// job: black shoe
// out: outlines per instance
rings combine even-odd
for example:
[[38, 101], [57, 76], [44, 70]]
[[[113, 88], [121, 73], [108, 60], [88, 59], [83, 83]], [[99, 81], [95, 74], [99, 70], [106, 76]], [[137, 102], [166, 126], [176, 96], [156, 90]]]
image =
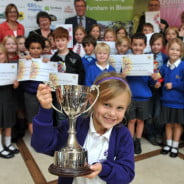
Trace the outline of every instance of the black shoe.
[[176, 154], [175, 152], [172, 152], [172, 148], [170, 154], [169, 156], [173, 158], [176, 158], [178, 155], [178, 148], [173, 148], [177, 150]]
[[7, 146], [4, 146], [5, 150], [14, 154], [19, 153], [19, 150], [12, 145], [14, 144], [10, 144], [10, 145], [6, 147]]
[[149, 140], [148, 141], [153, 145], [158, 145], [156, 140], [155, 137], [151, 137], [147, 139]]
[[[8, 159], [14, 157], [14, 154], [10, 152], [5, 150], [4, 148], [0, 153], [0, 157]], [[7, 154], [5, 154], [5, 151], [9, 153]]]
[[[165, 145], [160, 152], [160, 153], [164, 155], [168, 154], [171, 150], [171, 146]], [[169, 150], [164, 149], [165, 147], [169, 147]]]
[[134, 153], [136, 154], [140, 154], [142, 151], [141, 147], [140, 140], [136, 139], [134, 142]]

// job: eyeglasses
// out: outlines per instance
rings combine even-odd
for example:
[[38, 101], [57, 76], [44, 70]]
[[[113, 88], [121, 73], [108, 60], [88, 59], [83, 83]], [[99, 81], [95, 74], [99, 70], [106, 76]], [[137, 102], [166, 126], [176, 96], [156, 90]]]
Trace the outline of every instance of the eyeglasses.
[[77, 5], [74, 7], [78, 8], [82, 8], [86, 6], [84, 5]]

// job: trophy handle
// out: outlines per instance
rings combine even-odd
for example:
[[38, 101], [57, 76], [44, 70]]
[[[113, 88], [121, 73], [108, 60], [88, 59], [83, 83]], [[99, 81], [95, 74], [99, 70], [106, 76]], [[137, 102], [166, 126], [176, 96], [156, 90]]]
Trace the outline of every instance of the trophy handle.
[[100, 93], [99, 89], [99, 85], [93, 85], [90, 87], [90, 91], [96, 90], [97, 91], [97, 95], [93, 103], [84, 111], [80, 114], [74, 117], [76, 118], [80, 116], [80, 115], [85, 113], [89, 111], [94, 105], [98, 99]]

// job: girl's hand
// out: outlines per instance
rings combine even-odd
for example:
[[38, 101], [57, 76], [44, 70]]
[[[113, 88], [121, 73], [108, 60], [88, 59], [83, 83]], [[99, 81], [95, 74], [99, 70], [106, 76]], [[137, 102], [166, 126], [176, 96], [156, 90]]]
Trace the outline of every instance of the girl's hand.
[[52, 101], [51, 88], [44, 84], [39, 84], [37, 91], [37, 98], [40, 103], [41, 106], [46, 109], [50, 109], [52, 107], [51, 105]]
[[161, 78], [162, 77], [160, 73], [153, 73], [151, 76], [151, 77], [153, 80], [157, 80]]
[[29, 60], [33, 58], [29, 55], [26, 55], [25, 58], [27, 60]]
[[159, 82], [155, 82], [157, 83], [153, 86], [156, 88], [160, 88], [161, 87], [161, 83]]
[[49, 62], [49, 59], [48, 58], [44, 58], [41, 60], [45, 63]]
[[13, 88], [15, 89], [18, 88], [19, 84], [19, 83], [16, 79], [13, 84]]
[[172, 88], [172, 83], [166, 83], [165, 86], [167, 90], [173, 89]]
[[84, 177], [90, 179], [95, 177], [99, 175], [98, 174], [102, 171], [102, 164], [100, 163], [95, 163], [95, 164], [90, 166], [90, 169], [94, 171], [91, 173], [91, 174], [83, 176]]

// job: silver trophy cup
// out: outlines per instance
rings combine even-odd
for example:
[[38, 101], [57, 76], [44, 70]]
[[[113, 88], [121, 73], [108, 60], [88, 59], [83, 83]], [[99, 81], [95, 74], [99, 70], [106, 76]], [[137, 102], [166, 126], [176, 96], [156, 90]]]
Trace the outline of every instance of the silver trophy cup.
[[[64, 113], [68, 116], [69, 122], [68, 139], [66, 145], [58, 151], [55, 151], [54, 158], [54, 163], [50, 165], [49, 170], [49, 172], [55, 175], [66, 177], [73, 177], [85, 175], [89, 174], [93, 171], [89, 169], [87, 154], [87, 150], [81, 147], [77, 140], [76, 136], [76, 132], [75, 128], [76, 124], [76, 120], [80, 115], [85, 113], [91, 109], [91, 108], [96, 102], [98, 98], [99, 94], [99, 90], [98, 86], [94, 85], [91, 88], [86, 86], [78, 85], [64, 85], [62, 86], [57, 86], [56, 89], [56, 96], [57, 102], [59, 107], [56, 108], [52, 103], [52, 107], [58, 112], [62, 114], [64, 110]], [[93, 103], [89, 105], [89, 97], [91, 90], [97, 90], [97, 94], [96, 98]]]

